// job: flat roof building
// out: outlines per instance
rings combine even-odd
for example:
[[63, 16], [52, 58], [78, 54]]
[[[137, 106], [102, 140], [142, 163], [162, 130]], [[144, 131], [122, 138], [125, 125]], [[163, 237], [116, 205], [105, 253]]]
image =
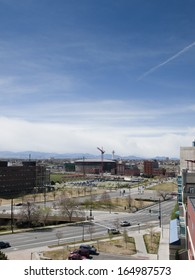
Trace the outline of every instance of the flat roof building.
[[23, 195], [41, 191], [50, 184], [50, 176], [48, 171], [45, 166], [36, 165], [36, 162], [30, 161], [23, 162], [21, 166], [11, 166], [5, 161], [0, 161], [0, 198], [4, 198], [6, 199], [18, 197]]
[[102, 170], [104, 172], [112, 172], [113, 169], [116, 169], [116, 161], [112, 160], [104, 159], [103, 161], [100, 159], [83, 159], [81, 160], [76, 160], [75, 163], [75, 171], [79, 173], [88, 174], [101, 174]]

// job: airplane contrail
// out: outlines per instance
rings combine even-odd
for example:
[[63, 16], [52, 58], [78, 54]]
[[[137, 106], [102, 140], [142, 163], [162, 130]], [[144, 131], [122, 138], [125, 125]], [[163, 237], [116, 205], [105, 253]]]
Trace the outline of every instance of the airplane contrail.
[[186, 52], [191, 48], [194, 46], [195, 46], [195, 42], [192, 43], [184, 48], [180, 51], [165, 61], [161, 63], [147, 71], [136, 80], [140, 80], [147, 76], [158, 69], [159, 68], [165, 65], [171, 61], [175, 59], [181, 55]]

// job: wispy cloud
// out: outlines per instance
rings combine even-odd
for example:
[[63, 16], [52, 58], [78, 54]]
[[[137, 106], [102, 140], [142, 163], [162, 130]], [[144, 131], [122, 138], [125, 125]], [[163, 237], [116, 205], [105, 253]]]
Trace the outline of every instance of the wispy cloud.
[[195, 46], [195, 42], [192, 43], [184, 48], [180, 51], [163, 62], [159, 64], [154, 67], [153, 67], [147, 71], [138, 78], [138, 80], [142, 80], [145, 77], [154, 72], [158, 69], [164, 66], [169, 63], [173, 60], [177, 58], [186, 52], [190, 49]]
[[15, 104], [11, 104], [0, 106], [0, 116], [5, 116], [23, 119], [23, 120], [37, 122], [46, 122], [65, 123], [76, 124], [80, 123], [83, 125], [87, 123], [93, 127], [95, 123], [103, 127], [107, 127], [109, 126], [116, 127], [116, 125], [125, 126], [131, 124], [135, 125], [139, 123], [145, 124], [150, 123], [150, 124], [155, 123], [158, 118], [166, 116], [171, 113], [176, 114], [182, 111], [174, 109], [167, 112], [166, 108], [161, 105], [156, 105], [152, 108], [147, 104], [144, 101], [134, 100], [125, 101], [112, 99], [114, 100], [106, 100], [96, 101], [95, 106], [93, 101], [77, 102], [62, 100], [49, 101], [49, 100], [41, 102], [38, 101], [31, 104], [22, 103], [15, 106]]

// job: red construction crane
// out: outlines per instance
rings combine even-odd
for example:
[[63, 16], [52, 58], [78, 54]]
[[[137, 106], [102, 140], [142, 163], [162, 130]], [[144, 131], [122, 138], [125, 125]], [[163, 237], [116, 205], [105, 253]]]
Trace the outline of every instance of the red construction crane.
[[103, 147], [101, 148], [97, 147], [97, 148], [101, 153], [101, 175], [103, 178], [103, 156], [105, 152], [103, 149]]

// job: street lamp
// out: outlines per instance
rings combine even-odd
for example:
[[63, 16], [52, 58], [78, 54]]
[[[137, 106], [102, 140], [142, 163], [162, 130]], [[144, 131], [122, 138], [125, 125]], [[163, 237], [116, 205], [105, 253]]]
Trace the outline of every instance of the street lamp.
[[159, 226], [161, 229], [161, 217], [162, 219], [161, 214], [161, 201], [159, 197]]
[[14, 209], [13, 202], [13, 198], [11, 198], [11, 231], [13, 234], [14, 230], [14, 225], [13, 227], [14, 219]]
[[138, 231], [140, 234], [140, 223], [138, 223]]
[[89, 216], [90, 222], [93, 218], [92, 213], [92, 184], [90, 187], [90, 218]]
[[92, 205], [90, 208], [90, 220], [94, 219], [93, 218], [92, 213]]
[[129, 194], [131, 194], [131, 184], [129, 182]]
[[84, 241], [84, 222], [82, 225], [82, 241]]

